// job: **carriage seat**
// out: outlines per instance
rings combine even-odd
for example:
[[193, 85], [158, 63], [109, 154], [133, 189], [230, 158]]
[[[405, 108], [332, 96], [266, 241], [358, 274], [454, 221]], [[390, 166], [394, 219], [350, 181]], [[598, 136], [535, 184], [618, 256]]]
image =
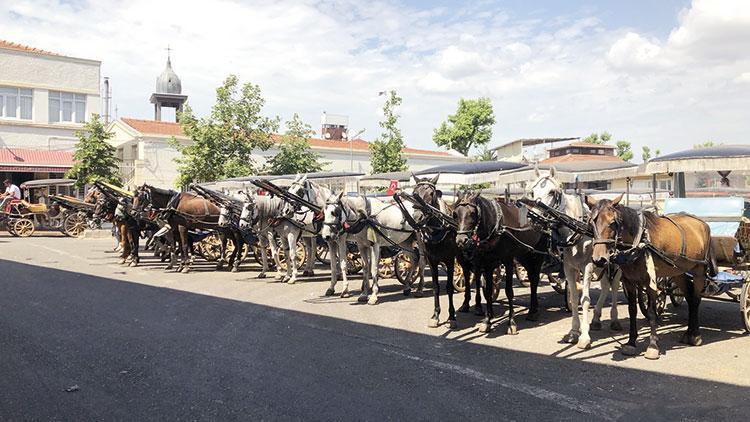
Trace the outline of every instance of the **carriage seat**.
[[34, 204], [23, 201], [23, 205], [32, 213], [45, 213], [49, 210], [48, 209], [47, 205], [43, 204]]

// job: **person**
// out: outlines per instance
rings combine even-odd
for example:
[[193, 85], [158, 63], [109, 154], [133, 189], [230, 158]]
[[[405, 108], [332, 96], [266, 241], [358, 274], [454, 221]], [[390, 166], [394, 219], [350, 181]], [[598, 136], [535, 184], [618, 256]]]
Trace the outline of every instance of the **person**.
[[14, 184], [7, 178], [4, 182], [5, 189], [4, 193], [0, 194], [0, 198], [3, 200], [0, 203], [0, 210], [6, 210], [12, 200], [21, 200], [21, 192], [18, 186]]

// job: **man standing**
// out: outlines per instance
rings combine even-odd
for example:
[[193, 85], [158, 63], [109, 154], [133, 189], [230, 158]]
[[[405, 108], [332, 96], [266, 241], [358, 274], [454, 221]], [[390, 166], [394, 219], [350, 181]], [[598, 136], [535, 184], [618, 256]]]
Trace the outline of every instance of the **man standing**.
[[5, 192], [2, 194], [0, 194], [0, 198], [3, 200], [0, 203], [0, 210], [6, 210], [6, 207], [9, 207], [10, 201], [15, 200], [21, 200], [21, 192], [18, 186], [14, 184], [8, 179], [4, 180]]

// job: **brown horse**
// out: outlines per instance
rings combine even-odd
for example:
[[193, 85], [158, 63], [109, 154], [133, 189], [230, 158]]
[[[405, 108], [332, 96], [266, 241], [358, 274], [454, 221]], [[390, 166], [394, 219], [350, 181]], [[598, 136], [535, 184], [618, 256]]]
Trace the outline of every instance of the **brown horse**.
[[189, 265], [191, 261], [188, 234], [188, 230], [193, 229], [215, 230], [219, 228], [218, 222], [221, 214], [220, 208], [210, 201], [196, 194], [189, 192], [183, 192], [178, 195], [175, 201], [170, 202], [168, 212], [167, 210], [169, 226], [176, 228], [180, 239], [180, 245], [182, 252], [182, 259], [178, 271], [185, 273], [189, 272], [190, 268]]
[[699, 331], [699, 304], [707, 275], [715, 269], [711, 245], [710, 228], [706, 223], [694, 216], [682, 213], [659, 216], [652, 212], [638, 211], [620, 204], [622, 194], [613, 200], [598, 200], [587, 196], [586, 201], [592, 212], [592, 223], [595, 235], [592, 259], [595, 265], [603, 267], [611, 260], [622, 268], [623, 285], [627, 292], [630, 323], [629, 342], [620, 349], [624, 355], [636, 355], [637, 325], [637, 301], [639, 289], [645, 289], [648, 297], [648, 309], [647, 316], [651, 329], [650, 340], [645, 356], [649, 359], [658, 359], [660, 354], [657, 332], [657, 320], [656, 305], [657, 295], [656, 278], [661, 277], [670, 277], [677, 282], [680, 289], [684, 293], [689, 306], [688, 328], [680, 342], [696, 346], [702, 343]]
[[95, 201], [96, 205], [93, 215], [94, 218], [101, 219], [112, 223], [115, 228], [118, 245], [116, 249], [120, 249], [120, 264], [124, 264], [130, 256], [137, 266], [137, 251], [134, 251], [134, 245], [137, 249], [138, 230], [133, 231], [127, 223], [126, 219], [117, 217], [117, 211], [119, 203], [117, 198], [108, 195], [94, 186], [86, 195], [84, 199], [85, 202]]

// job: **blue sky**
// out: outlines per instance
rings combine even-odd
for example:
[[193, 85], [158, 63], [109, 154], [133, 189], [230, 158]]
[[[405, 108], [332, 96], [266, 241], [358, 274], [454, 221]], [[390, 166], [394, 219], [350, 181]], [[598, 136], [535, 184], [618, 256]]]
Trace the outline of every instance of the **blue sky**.
[[377, 136], [383, 90], [396, 89], [403, 98], [401, 125], [407, 145], [433, 149], [432, 131], [455, 108], [459, 98], [485, 96], [492, 100], [497, 118], [492, 146], [522, 137], [585, 136], [594, 131], [609, 130], [616, 140], [627, 139], [639, 150], [642, 144], [672, 152], [709, 139], [727, 143], [745, 143], [750, 127], [750, 0], [568, 1], [499, 1], [495, 2], [314, 0], [265, 2], [146, 0], [116, 1], [0, 0], [0, 26], [3, 38], [68, 55], [102, 60], [102, 76], [110, 76], [119, 117], [152, 117], [148, 98], [164, 65], [166, 44], [173, 46], [173, 64], [192, 106], [200, 113], [209, 112], [215, 89], [228, 74], [237, 74], [242, 81], [259, 84], [267, 101], [264, 113], [287, 119], [296, 111], [317, 130], [322, 111], [349, 115], [352, 131], [366, 128], [365, 139]]

